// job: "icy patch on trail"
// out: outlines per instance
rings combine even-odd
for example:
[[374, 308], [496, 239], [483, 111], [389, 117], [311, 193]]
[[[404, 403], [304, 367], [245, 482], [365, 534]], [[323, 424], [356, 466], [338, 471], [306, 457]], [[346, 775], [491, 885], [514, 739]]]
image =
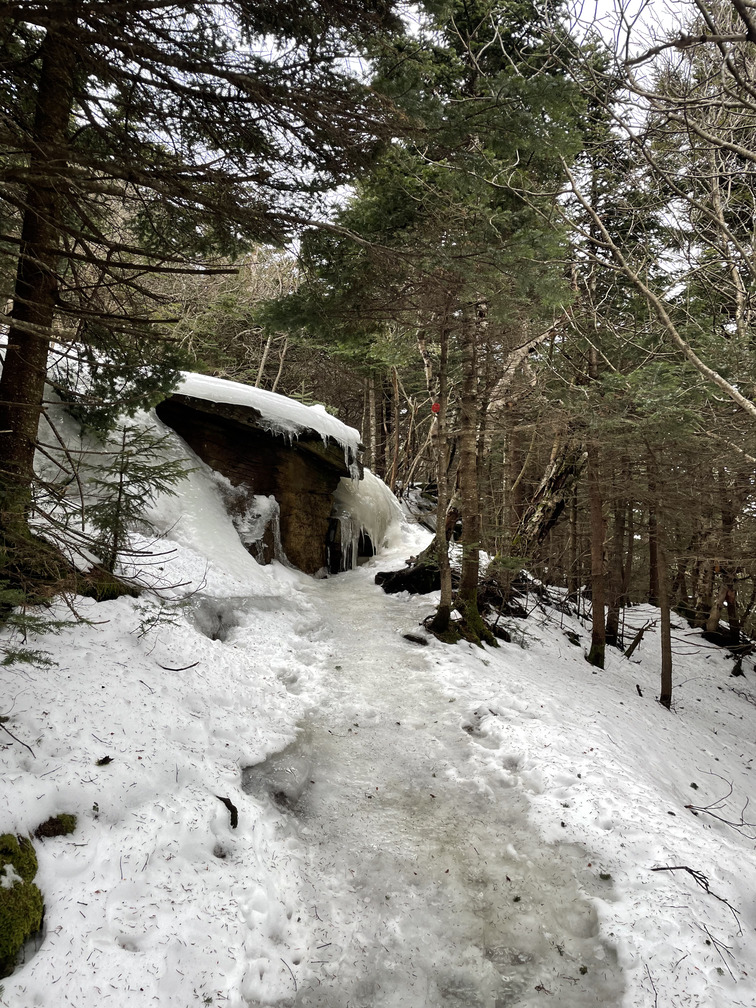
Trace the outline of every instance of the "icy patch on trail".
[[[298, 845], [305, 919], [317, 946], [310, 954], [311, 979], [304, 979], [291, 1003], [298, 1008], [489, 1008], [541, 1006], [544, 995], [553, 994], [562, 1008], [602, 1008], [619, 1005], [623, 984], [612, 945], [600, 937], [596, 909], [583, 890], [593, 885], [582, 848], [541, 842], [528, 817], [529, 804], [521, 784], [478, 760], [478, 739], [471, 734], [486, 722], [483, 709], [467, 713], [440, 691], [433, 668], [445, 649], [434, 643], [424, 653], [409, 653], [394, 624], [406, 621], [407, 601], [377, 596], [352, 578], [369, 576], [367, 571], [344, 575], [318, 588], [318, 605], [298, 632], [318, 641], [318, 654], [326, 670], [319, 704], [300, 723], [300, 734], [292, 744], [243, 771], [243, 789], [283, 815], [282, 834]], [[611, 899], [611, 885], [599, 883], [601, 897]]]

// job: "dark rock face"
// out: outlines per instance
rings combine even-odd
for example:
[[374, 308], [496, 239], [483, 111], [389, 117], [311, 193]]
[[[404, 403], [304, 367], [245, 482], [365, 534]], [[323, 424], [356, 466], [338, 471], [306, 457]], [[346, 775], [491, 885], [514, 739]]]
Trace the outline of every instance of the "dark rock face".
[[[265, 430], [260, 426], [262, 415], [252, 407], [213, 402], [176, 393], [155, 408], [159, 418], [178, 433], [201, 459], [242, 491], [235, 504], [240, 508], [257, 495], [274, 496], [279, 504], [281, 544], [290, 563], [306, 573], [313, 574], [327, 565], [326, 545], [334, 493], [340, 478], [349, 476], [350, 472], [343, 448], [329, 440], [326, 445], [317, 431], [303, 431], [296, 441]], [[271, 550], [264, 550], [268, 559]]]
[[426, 594], [439, 590], [441, 586], [440, 571], [436, 564], [429, 562], [406, 566], [403, 570], [378, 572], [375, 577], [375, 583], [381, 586], [384, 592], [391, 594], [406, 591], [415, 594]]

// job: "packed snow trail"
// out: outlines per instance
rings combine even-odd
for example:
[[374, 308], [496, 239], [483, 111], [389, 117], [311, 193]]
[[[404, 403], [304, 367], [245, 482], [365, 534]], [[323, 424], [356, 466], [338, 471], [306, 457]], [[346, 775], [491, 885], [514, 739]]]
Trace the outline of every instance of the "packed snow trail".
[[245, 772], [244, 789], [275, 804], [285, 813], [283, 827], [304, 846], [305, 913], [320, 940], [310, 961], [311, 975], [288, 1003], [305, 1008], [499, 1008], [550, 1003], [566, 1008], [619, 1005], [623, 983], [613, 950], [599, 938], [596, 912], [577, 879], [589, 858], [580, 848], [543, 844], [527, 820], [528, 803], [511, 766], [491, 771], [490, 762], [476, 759], [487, 739], [478, 729], [480, 716], [440, 686], [433, 667], [453, 659], [453, 650], [434, 641], [425, 649], [404, 639], [419, 601], [386, 596], [371, 583], [373, 571], [361, 570], [310, 585], [311, 608], [294, 630], [299, 636], [297, 662], [323, 665], [322, 699], [305, 720], [294, 744]]

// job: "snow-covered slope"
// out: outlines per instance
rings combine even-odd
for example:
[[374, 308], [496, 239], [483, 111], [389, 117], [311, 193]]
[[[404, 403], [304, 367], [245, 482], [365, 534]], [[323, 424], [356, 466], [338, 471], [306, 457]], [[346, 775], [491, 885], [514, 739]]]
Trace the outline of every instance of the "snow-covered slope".
[[[756, 868], [753, 827], [727, 825], [751, 820], [756, 692], [751, 662], [745, 679], [729, 679], [730, 662], [680, 627], [676, 629], [674, 711], [656, 704], [658, 665], [651, 631], [631, 662], [612, 654], [606, 672], [595, 673], [563, 631], [586, 633], [578, 620], [536, 607], [529, 621], [510, 621], [515, 641], [498, 650], [405, 641], [431, 609], [432, 599], [384, 596], [371, 580], [378, 568], [395, 566], [421, 547], [416, 530], [405, 528], [385, 553], [363, 568], [320, 583], [276, 564], [263, 569], [234, 545], [233, 530], [206, 475], [197, 471], [182, 501], [156, 502], [153, 513], [166, 536], [154, 544], [153, 576], [172, 586], [163, 593], [101, 604], [77, 600], [77, 612], [91, 621], [31, 642], [56, 656], [52, 670], [16, 665], [0, 668], [6, 726], [28, 747], [3, 737], [1, 831], [28, 832], [54, 812], [73, 812], [79, 819], [75, 834], [38, 843], [47, 933], [35, 955], [2, 983], [5, 1008], [182, 1008], [201, 1004], [240, 1008], [274, 1005], [389, 1008], [603, 1005], [728, 1008], [756, 1005]], [[633, 608], [627, 623], [639, 626], [654, 613]], [[238, 810], [237, 828], [222, 798]]]

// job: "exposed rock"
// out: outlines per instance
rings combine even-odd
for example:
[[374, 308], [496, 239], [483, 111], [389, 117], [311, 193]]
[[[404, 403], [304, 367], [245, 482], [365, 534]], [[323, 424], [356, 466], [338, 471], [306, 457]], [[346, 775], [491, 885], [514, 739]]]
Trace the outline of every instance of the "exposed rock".
[[429, 640], [425, 637], [415, 634], [411, 633], [407, 633], [402, 636], [407, 640], [418, 645], [426, 646], [429, 644]]
[[[265, 429], [261, 412], [252, 406], [213, 401], [177, 394], [157, 406], [156, 411], [160, 419], [175, 430], [204, 461], [242, 491], [231, 504], [242, 510], [252, 506], [255, 496], [274, 496], [279, 505], [281, 543], [288, 561], [304, 572], [314, 574], [328, 565], [327, 544], [334, 493], [342, 477], [350, 476], [355, 460], [342, 445], [322, 437], [316, 430], [301, 430], [296, 439]], [[262, 551], [263, 559], [271, 560], [272, 544], [269, 538]]]
[[[390, 594], [405, 591], [415, 594], [427, 594], [441, 589], [441, 576], [434, 542], [432, 542], [417, 556], [413, 556], [406, 561], [406, 567], [400, 570], [379, 572], [375, 578], [375, 583], [381, 586], [384, 592]], [[452, 569], [452, 580], [455, 588], [459, 580], [458, 572]]]

